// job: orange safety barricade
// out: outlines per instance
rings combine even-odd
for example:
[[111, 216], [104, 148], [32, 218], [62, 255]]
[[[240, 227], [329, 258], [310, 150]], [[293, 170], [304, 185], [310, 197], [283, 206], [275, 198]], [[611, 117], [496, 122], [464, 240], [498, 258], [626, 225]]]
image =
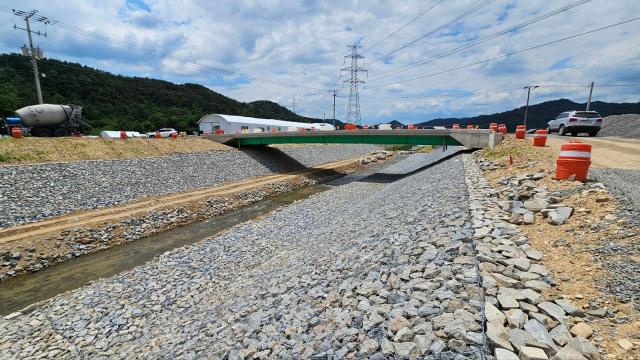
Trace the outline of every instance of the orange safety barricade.
[[544, 129], [538, 129], [540, 130], [536, 130], [533, 141], [533, 145], [537, 147], [544, 147], [546, 144], [548, 134], [548, 130]]
[[21, 128], [19, 127], [13, 127], [11, 130], [11, 134], [13, 138], [21, 138], [23, 137], [23, 133]]
[[572, 176], [575, 176], [575, 180], [580, 181], [585, 181], [587, 177], [588, 172], [591, 162], [591, 145], [575, 141], [563, 144], [561, 147], [560, 153], [556, 161], [556, 179], [564, 180], [568, 179]]

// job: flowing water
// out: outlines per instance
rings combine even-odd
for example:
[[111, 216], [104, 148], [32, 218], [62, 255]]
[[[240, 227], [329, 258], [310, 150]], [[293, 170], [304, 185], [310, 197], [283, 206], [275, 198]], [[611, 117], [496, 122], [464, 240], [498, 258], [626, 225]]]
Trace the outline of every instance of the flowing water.
[[0, 282], [0, 315], [5, 315], [24, 308], [36, 302], [50, 298], [67, 291], [78, 288], [94, 280], [113, 275], [140, 265], [169, 250], [198, 242], [240, 223], [248, 221], [282, 206], [329, 189], [328, 185], [312, 185], [281, 194], [229, 212], [208, 220], [197, 222], [191, 224], [103, 250], [92, 254], [84, 255], [44, 269], [38, 272], [25, 274]]

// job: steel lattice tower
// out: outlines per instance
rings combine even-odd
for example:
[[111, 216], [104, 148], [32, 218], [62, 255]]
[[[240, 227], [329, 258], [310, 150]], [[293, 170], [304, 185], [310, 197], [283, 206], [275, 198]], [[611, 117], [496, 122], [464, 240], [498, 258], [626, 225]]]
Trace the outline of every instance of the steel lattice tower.
[[358, 77], [359, 72], [368, 72], [363, 68], [359, 67], [358, 61], [365, 58], [357, 52], [362, 46], [356, 44], [348, 46], [351, 50], [351, 54], [344, 57], [351, 60], [350, 67], [341, 69], [341, 71], [350, 71], [350, 78], [342, 82], [349, 83], [350, 88], [349, 91], [349, 97], [346, 118], [346, 123], [354, 123], [359, 125], [361, 122], [361, 118], [359, 98], [359, 84], [363, 83], [365, 82]]

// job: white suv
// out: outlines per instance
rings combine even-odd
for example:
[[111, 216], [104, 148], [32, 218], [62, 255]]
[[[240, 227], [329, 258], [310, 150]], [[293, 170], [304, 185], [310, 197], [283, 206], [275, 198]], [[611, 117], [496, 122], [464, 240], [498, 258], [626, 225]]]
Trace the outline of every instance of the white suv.
[[[160, 137], [162, 138], [166, 138], [169, 137], [173, 134], [175, 133], [177, 136], [178, 132], [175, 129], [171, 128], [162, 128], [156, 131], [160, 133]], [[155, 138], [156, 136], [156, 132], [150, 132], [146, 135], [150, 138]]]
[[569, 134], [575, 136], [579, 133], [587, 133], [591, 136], [596, 136], [599, 131], [600, 131], [602, 123], [602, 118], [596, 111], [568, 111], [560, 114], [554, 119], [548, 122], [548, 129], [549, 133], [556, 131], [562, 136]]

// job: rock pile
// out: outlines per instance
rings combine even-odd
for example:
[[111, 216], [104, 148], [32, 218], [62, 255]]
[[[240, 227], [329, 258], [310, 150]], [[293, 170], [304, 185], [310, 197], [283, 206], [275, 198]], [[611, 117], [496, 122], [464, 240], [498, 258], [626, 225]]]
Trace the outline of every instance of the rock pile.
[[381, 150], [377, 150], [379, 151], [374, 151], [370, 153], [370, 155], [363, 157], [359, 160], [360, 165], [364, 165], [377, 162], [378, 161], [387, 159], [392, 156], [393, 156], [393, 153], [389, 151]]
[[640, 114], [625, 114], [623, 115], [616, 115], [605, 117], [603, 120], [602, 127], [597, 136], [615, 136], [633, 138], [640, 138]]
[[531, 359], [578, 360], [595, 360], [601, 358], [597, 349], [588, 339], [593, 331], [581, 320], [586, 314], [567, 299], [545, 299], [543, 292], [555, 285], [552, 274], [540, 263], [543, 253], [529, 245], [527, 237], [520, 232], [517, 226], [506, 221], [513, 218], [512, 209], [525, 209], [532, 212], [548, 209], [553, 201], [551, 195], [535, 195], [547, 193], [545, 188], [536, 188], [532, 181], [536, 178], [542, 178], [545, 174], [533, 174], [504, 179], [505, 185], [514, 190], [511, 202], [526, 200], [529, 206], [509, 207], [499, 201], [498, 192], [490, 186], [471, 156], [465, 156], [465, 171], [477, 252], [485, 296], [484, 312], [486, 317], [486, 333], [497, 360], [527, 360]]
[[[545, 178], [548, 174], [545, 172], [539, 172], [501, 177], [498, 183], [503, 186], [497, 190], [509, 200], [497, 202], [501, 208], [509, 213], [509, 222], [513, 224], [535, 224], [535, 213], [540, 213], [550, 225], [562, 225], [569, 219], [574, 212], [573, 207], [565, 205], [561, 203], [564, 194], [560, 192], [549, 192], [547, 186], [537, 186], [536, 181]], [[586, 186], [579, 185], [578, 189], [586, 188], [591, 189], [603, 189], [602, 184], [591, 184]]]

